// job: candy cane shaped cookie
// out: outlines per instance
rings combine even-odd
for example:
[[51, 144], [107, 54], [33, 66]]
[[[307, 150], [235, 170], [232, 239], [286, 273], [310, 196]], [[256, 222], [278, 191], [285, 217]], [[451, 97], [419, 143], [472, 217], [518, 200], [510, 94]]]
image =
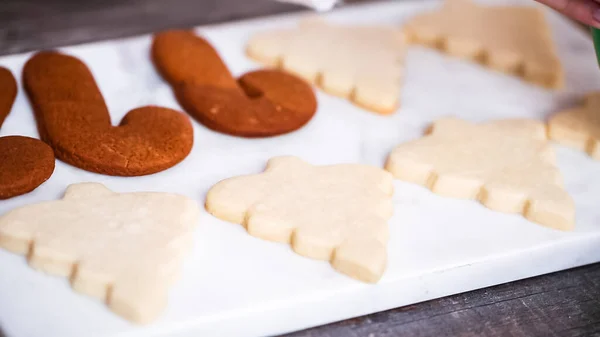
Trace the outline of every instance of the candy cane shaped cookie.
[[189, 31], [168, 31], [157, 34], [154, 39], [152, 49], [152, 58], [159, 73], [170, 83], [179, 102], [186, 111], [201, 123], [213, 130], [232, 135], [246, 137], [265, 137], [285, 134], [303, 127], [315, 114], [317, 107], [316, 98], [309, 84], [298, 77], [276, 70], [260, 70], [247, 73], [236, 80], [216, 51], [208, 41]]
[[178, 111], [155, 106], [147, 106], [131, 110], [122, 120], [119, 126], [112, 126], [108, 109], [92, 74], [85, 64], [77, 58], [56, 52], [41, 52], [34, 55], [26, 64], [23, 71], [24, 85], [36, 114], [38, 125], [42, 139], [53, 148], [58, 159], [82, 169], [102, 174], [120, 176], [137, 176], [151, 174], [165, 170], [181, 162], [190, 153], [193, 142], [193, 130], [189, 118]]

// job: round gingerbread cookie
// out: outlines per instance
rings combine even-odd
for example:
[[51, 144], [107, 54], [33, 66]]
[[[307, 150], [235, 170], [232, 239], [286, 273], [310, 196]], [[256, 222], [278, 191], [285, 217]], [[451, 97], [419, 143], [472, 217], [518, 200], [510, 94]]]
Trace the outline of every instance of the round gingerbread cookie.
[[8, 136], [0, 138], [0, 199], [5, 199], [31, 192], [48, 179], [52, 175], [55, 165], [55, 160], [53, 151], [48, 145], [37, 139], [20, 136]]

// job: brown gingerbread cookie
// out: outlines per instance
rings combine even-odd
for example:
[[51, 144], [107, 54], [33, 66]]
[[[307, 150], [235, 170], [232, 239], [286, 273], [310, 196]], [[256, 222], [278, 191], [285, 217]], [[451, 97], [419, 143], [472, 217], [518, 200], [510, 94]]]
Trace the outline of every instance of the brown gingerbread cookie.
[[150, 174], [165, 170], [179, 163], [190, 153], [193, 142], [193, 129], [188, 117], [176, 110], [153, 106], [142, 107], [130, 111], [122, 120], [119, 126], [112, 126], [109, 112], [102, 95], [91, 73], [85, 64], [77, 58], [56, 52], [39, 52], [26, 62], [23, 72], [24, 84], [35, 112], [41, 136], [55, 151], [57, 158], [82, 169], [103, 174], [119, 176], [137, 176]]
[[201, 123], [213, 130], [232, 135], [247, 137], [266, 137], [284, 134], [302, 128], [314, 115], [317, 108], [316, 96], [308, 83], [297, 77], [278, 70], [260, 70], [247, 73], [236, 80], [215, 50], [208, 41], [192, 32], [175, 30], [160, 33], [155, 35], [152, 48], [152, 57], [155, 65], [159, 72], [171, 85], [179, 102], [185, 110]]
[[14, 77], [10, 71], [6, 68], [0, 67], [0, 128], [4, 121], [10, 112], [17, 95], [17, 86], [16, 81]]
[[[6, 136], [0, 138], [0, 199], [6, 199], [30, 192], [47, 180], [53, 174], [55, 163], [55, 159], [52, 149], [42, 141], [32, 138], [20, 136]], [[17, 84], [11, 72], [7, 69], [0, 67], [0, 128], [11, 109], [17, 94]]]

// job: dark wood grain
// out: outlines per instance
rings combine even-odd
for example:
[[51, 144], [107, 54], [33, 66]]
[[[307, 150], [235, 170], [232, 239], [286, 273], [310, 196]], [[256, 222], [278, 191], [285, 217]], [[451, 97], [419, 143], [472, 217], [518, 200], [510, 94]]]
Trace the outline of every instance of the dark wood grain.
[[600, 336], [600, 264], [593, 265], [524, 280], [426, 302], [287, 335], [287, 337], [380, 337], [403, 336], [486, 336], [495, 337], [516, 336], [569, 337]]
[[[532, 336], [536, 337], [561, 336], [600, 336], [600, 264], [593, 265], [422, 303], [295, 333], [287, 337], [377, 337], [400, 336]], [[0, 0], [0, 55], [29, 51], [148, 33], [168, 28], [179, 28], [301, 10], [300, 7], [277, 3], [270, 0], [29, 0]], [[362, 0], [346, 0], [346, 2], [358, 2]]]
[[[81, 0], [0, 0], [0, 55], [9, 54], [102, 40], [132, 36], [172, 28], [185, 28], [200, 25], [302, 10], [306, 9], [295, 5], [268, 0]], [[346, 3], [364, 2], [369, 0], [345, 0]]]
[[0, 54], [7, 54], [115, 38], [131, 36], [169, 28], [182, 28], [191, 26], [285, 12], [300, 9], [297, 7], [268, 0], [245, 1], [235, 0], [86, 0], [82, 1], [72, 0], [24, 0], [20, 1], [10, 0], [0, 0]]

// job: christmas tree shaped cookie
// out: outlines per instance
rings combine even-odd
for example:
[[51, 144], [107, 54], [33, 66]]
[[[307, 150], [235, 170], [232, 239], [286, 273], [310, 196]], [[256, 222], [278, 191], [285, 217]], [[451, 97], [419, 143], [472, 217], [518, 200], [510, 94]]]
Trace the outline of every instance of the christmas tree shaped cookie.
[[563, 84], [563, 70], [554, 47], [549, 27], [546, 22], [541, 8], [522, 6], [489, 6], [479, 5], [469, 0], [447, 0], [441, 9], [415, 16], [406, 23], [404, 30], [410, 42], [438, 48], [451, 55], [480, 62], [493, 69], [522, 77], [526, 81], [548, 88], [561, 88]]
[[448, 197], [470, 199], [476, 199], [489, 208], [501, 212], [522, 214], [531, 221], [556, 229], [569, 230], [574, 226], [575, 208], [572, 200], [563, 187], [561, 176], [555, 162], [554, 153], [546, 138], [545, 126], [541, 123], [531, 120], [507, 120], [478, 124], [451, 118], [445, 118], [434, 123], [429, 134], [422, 138], [399, 145], [389, 156], [386, 168], [399, 179], [423, 185], [429, 188], [435, 193]]
[[581, 107], [563, 111], [558, 113], [549, 120], [549, 135], [551, 139], [563, 144], [573, 147], [586, 152], [594, 159], [600, 160], [600, 93], [594, 93], [587, 96], [584, 103]]
[[217, 218], [244, 225], [250, 235], [267, 240], [286, 243], [290, 243], [296, 253], [311, 258], [330, 261], [334, 268], [347, 275], [365, 282], [378, 282], [386, 267], [388, 232], [387, 220], [391, 217], [393, 210], [391, 197], [393, 193], [392, 176], [383, 170], [365, 165], [345, 164], [315, 167], [295, 157], [276, 157], [268, 161], [265, 173], [231, 178], [222, 181], [212, 187], [207, 196], [206, 209]]
[[355, 103], [370, 110], [383, 114], [391, 114], [398, 106], [405, 50], [405, 41], [403, 33], [395, 27], [375, 26], [349, 26], [335, 25], [316, 19], [304, 20], [298, 27], [292, 29], [261, 32], [252, 37], [247, 46], [247, 52], [250, 57], [268, 65], [280, 67], [285, 70], [300, 76], [322, 88], [326, 92], [349, 99]]
[[18, 208], [0, 217], [0, 247], [16, 253], [28, 256], [29, 264], [34, 268], [47, 273], [70, 278], [73, 287], [76, 291], [106, 301], [111, 310], [129, 320], [139, 323], [146, 323], [155, 319], [166, 305], [168, 288], [177, 278], [184, 255], [191, 249], [192, 233], [199, 216], [198, 206], [193, 200], [178, 195], [163, 193], [115, 193], [100, 184], [82, 183], [69, 186], [62, 200], [39, 203]]

